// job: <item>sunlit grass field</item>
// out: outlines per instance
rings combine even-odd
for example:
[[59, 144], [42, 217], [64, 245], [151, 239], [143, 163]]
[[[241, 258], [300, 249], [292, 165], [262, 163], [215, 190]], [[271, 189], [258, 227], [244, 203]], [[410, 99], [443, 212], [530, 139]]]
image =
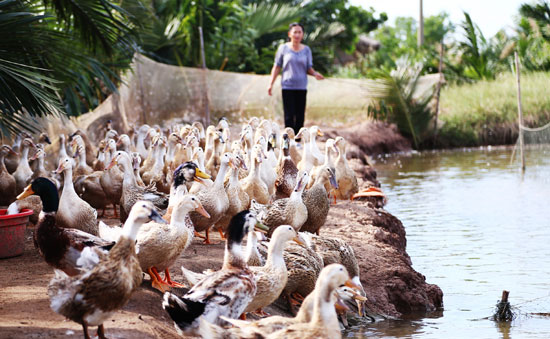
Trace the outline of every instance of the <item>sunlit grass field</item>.
[[[504, 73], [494, 80], [480, 81], [472, 84], [450, 85], [443, 88], [441, 92], [440, 117], [442, 124], [439, 132], [440, 142], [447, 146], [474, 146], [483, 144], [510, 143], [517, 135], [518, 128], [517, 91], [515, 74], [509, 73]], [[539, 72], [535, 73], [526, 73], [521, 76], [521, 89], [524, 125], [531, 127], [536, 127], [544, 125], [550, 122], [550, 73]]]

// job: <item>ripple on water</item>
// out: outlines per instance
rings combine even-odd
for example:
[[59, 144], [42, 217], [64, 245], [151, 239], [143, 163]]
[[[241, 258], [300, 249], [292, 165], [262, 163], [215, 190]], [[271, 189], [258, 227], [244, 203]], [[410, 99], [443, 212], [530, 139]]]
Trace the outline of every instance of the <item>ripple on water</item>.
[[[348, 332], [353, 336], [387, 338], [397, 337], [418, 338], [470, 337], [475, 338], [513, 337], [524, 338], [550, 338], [550, 317], [537, 318], [526, 316], [503, 327], [485, 318], [491, 315], [503, 289], [511, 290], [510, 302], [523, 312], [550, 312], [550, 245], [550, 210], [548, 206], [550, 195], [550, 153], [546, 150], [530, 150], [526, 151], [527, 169], [523, 177], [516, 164], [510, 164], [511, 149], [482, 148], [453, 151], [418, 153], [396, 159], [386, 156], [386, 163], [375, 164], [379, 179], [388, 198], [387, 210], [402, 221], [407, 233], [407, 250], [415, 269], [426, 276], [427, 282], [439, 285], [443, 289], [445, 309], [430, 315], [413, 315], [408, 320], [384, 321], [373, 324], [360, 324], [354, 331]], [[391, 166], [396, 163], [400, 164], [398, 168]]]

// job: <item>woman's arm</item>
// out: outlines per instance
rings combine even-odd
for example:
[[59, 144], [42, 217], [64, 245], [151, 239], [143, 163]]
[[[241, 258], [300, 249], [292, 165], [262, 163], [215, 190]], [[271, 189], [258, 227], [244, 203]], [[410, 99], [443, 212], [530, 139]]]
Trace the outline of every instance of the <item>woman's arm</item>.
[[274, 65], [271, 71], [270, 83], [269, 84], [268, 91], [268, 95], [271, 96], [272, 94], [272, 86], [280, 72], [281, 68], [280, 66]]
[[325, 78], [321, 74], [317, 72], [316, 72], [312, 67], [308, 69], [307, 74], [314, 76], [317, 80], [322, 80]]

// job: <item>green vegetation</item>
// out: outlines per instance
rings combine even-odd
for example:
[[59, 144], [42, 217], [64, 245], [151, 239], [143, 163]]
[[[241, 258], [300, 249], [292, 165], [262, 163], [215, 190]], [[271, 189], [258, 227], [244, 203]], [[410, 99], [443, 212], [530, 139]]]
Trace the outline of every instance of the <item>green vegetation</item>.
[[[441, 95], [441, 111], [440, 118], [442, 125], [438, 138], [439, 145], [443, 147], [470, 146], [489, 144], [514, 143], [518, 133], [517, 120], [517, 100], [516, 77], [513, 73], [502, 73], [494, 80], [483, 80], [470, 84], [453, 84], [443, 89]], [[522, 92], [522, 103], [525, 125], [533, 127], [544, 125], [550, 121], [550, 101], [548, 97], [550, 73], [546, 72], [533, 72], [521, 76]]]

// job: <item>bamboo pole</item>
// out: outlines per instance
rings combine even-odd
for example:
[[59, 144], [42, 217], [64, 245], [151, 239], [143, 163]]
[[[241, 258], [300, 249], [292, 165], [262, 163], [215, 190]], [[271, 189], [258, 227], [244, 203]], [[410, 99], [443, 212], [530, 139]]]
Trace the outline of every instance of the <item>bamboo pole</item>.
[[521, 167], [523, 173], [525, 170], [525, 157], [524, 152], [523, 127], [523, 118], [522, 109], [521, 96], [520, 75], [520, 71], [519, 58], [516, 50], [514, 53], [516, 73], [517, 83], [517, 92], [518, 112], [518, 116], [519, 138], [519, 147], [520, 149]]
[[419, 2], [419, 24], [418, 29], [417, 44], [419, 48], [423, 45], [424, 41], [424, 31], [423, 12], [423, 1], [421, 0]]
[[206, 75], [206, 67], [205, 56], [204, 43], [202, 26], [199, 26], [200, 43], [201, 51], [202, 64], [203, 74], [203, 98], [204, 102], [205, 122], [205, 126], [211, 125], [210, 124], [210, 117], [208, 97], [208, 91]]
[[433, 142], [434, 146], [436, 144], [437, 134], [438, 130], [437, 129], [438, 118], [440, 105], [440, 93], [443, 80], [443, 75], [442, 71], [443, 63], [443, 58], [444, 48], [443, 39], [442, 39], [440, 47], [439, 64], [438, 68], [439, 78], [436, 89], [436, 107], [435, 111], [434, 128], [434, 133]]

